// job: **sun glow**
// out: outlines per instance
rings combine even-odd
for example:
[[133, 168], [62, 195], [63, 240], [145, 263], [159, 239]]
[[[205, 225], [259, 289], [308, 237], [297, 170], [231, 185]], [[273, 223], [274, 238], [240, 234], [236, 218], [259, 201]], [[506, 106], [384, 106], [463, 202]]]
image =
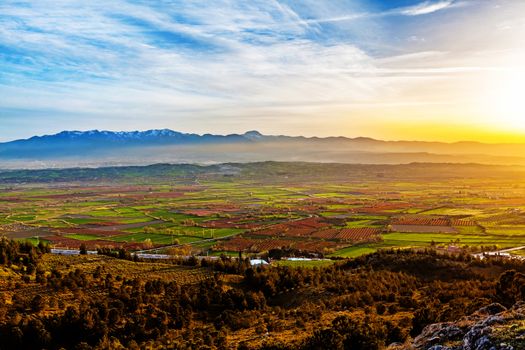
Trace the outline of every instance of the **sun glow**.
[[481, 104], [487, 110], [483, 111], [488, 114], [492, 124], [496, 129], [518, 132], [525, 132], [525, 70], [520, 70], [506, 73], [493, 79], [491, 85], [486, 94], [485, 99]]

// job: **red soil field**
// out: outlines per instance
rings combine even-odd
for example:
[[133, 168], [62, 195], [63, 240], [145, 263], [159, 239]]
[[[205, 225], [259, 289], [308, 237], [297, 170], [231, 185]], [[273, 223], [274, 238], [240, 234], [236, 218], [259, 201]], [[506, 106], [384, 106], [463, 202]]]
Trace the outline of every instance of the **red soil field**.
[[293, 247], [295, 242], [291, 240], [273, 239], [268, 239], [266, 240], [254, 240], [254, 245], [250, 248], [254, 251], [268, 251], [268, 250], [281, 248], [288, 247]]
[[187, 210], [183, 211], [184, 214], [197, 216], [202, 217], [214, 215], [221, 213], [221, 212], [217, 210], [205, 209], [189, 209], [191, 210]]
[[306, 241], [304, 242], [298, 242], [295, 246], [296, 249], [315, 252], [322, 252], [326, 249], [331, 249], [335, 250], [338, 248], [338, 244], [334, 242], [320, 241]]
[[14, 197], [0, 197], [0, 202], [27, 202], [31, 201], [29, 199]]
[[334, 239], [339, 232], [339, 230], [337, 229], [325, 229], [314, 232], [311, 236], [320, 239]]
[[268, 236], [277, 237], [275, 236], [296, 237], [309, 237], [318, 230], [330, 225], [327, 223], [323, 222], [321, 218], [315, 218], [309, 218], [278, 224], [253, 232], [254, 235]]
[[215, 246], [215, 250], [238, 251], [242, 251], [247, 250], [254, 244], [254, 240], [244, 238], [240, 237], [236, 237], [232, 239], [227, 241], [225, 241], [220, 243]]
[[129, 234], [129, 232], [119, 231], [113, 231], [101, 230], [85, 228], [60, 228], [55, 230], [63, 233], [74, 234], [86, 234], [100, 236], [100, 237], [109, 236], [122, 235]]
[[76, 193], [58, 194], [41, 195], [37, 196], [30, 197], [32, 198], [37, 199], [65, 199], [82, 198], [91, 197], [100, 195], [100, 193], [80, 192]]
[[322, 221], [322, 219], [315, 217], [311, 218], [308, 218], [288, 223], [287, 224], [287, 225], [292, 226], [300, 226], [312, 228], [316, 228], [316, 229], [329, 226], [330, 225]]
[[341, 230], [335, 237], [336, 239], [354, 242], [370, 242], [377, 241], [381, 239], [380, 230], [376, 228], [346, 228]]
[[94, 250], [98, 248], [104, 248], [102, 247], [118, 249], [119, 248], [123, 248], [131, 250], [144, 249], [143, 243], [119, 243], [111, 241], [106, 240], [102, 240], [82, 241], [70, 238], [59, 236], [52, 236], [44, 238], [49, 241], [54, 248], [73, 248], [77, 249], [83, 244], [90, 250]]
[[118, 225], [120, 225], [119, 223], [106, 221], [107, 222], [99, 222], [87, 224], [78, 225], [75, 227], [79, 228], [90, 229], [95, 229], [99, 227], [110, 227]]
[[453, 219], [451, 222], [452, 226], [469, 227], [476, 226], [477, 224], [476, 222], [471, 220], [465, 219]]
[[285, 232], [285, 236], [292, 237], [309, 237], [317, 230], [314, 228], [291, 228]]
[[449, 219], [439, 218], [397, 218], [392, 220], [391, 224], [394, 225], [412, 225], [433, 226], [450, 226], [451, 223]]
[[256, 252], [267, 251], [273, 249], [288, 247], [315, 252], [323, 252], [325, 248], [335, 248], [338, 246], [336, 242], [314, 241], [299, 241], [283, 239], [248, 239], [240, 237], [236, 237], [228, 241], [222, 242], [215, 246], [214, 250], [241, 251], [249, 251]]
[[456, 229], [450, 226], [423, 225], [392, 225], [392, 229], [397, 232], [414, 233], [459, 233]]
[[274, 226], [253, 232], [252, 234], [256, 235], [267, 236], [283, 236], [287, 233], [285, 232], [289, 229], [286, 226], [282, 225], [274, 225]]

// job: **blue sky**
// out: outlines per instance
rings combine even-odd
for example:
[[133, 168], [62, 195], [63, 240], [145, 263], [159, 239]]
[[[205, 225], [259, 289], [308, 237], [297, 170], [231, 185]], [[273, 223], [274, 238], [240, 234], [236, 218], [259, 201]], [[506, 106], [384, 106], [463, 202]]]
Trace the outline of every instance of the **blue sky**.
[[[122, 130], [165, 128], [198, 133], [229, 133], [257, 129], [267, 134], [369, 136], [387, 138], [419, 138], [412, 129], [398, 125], [428, 125], [442, 123], [467, 127], [490, 124], [495, 120], [487, 107], [475, 107], [481, 91], [471, 92], [473, 86], [484, 86], [511, 71], [522, 72], [525, 5], [521, 0], [441, 0], [253, 1], [143, 1], [109, 0], [73, 1], [61, 0], [15, 1], [5, 0], [0, 3], [0, 141], [69, 129], [99, 129]], [[440, 138], [422, 133], [420, 138]]]

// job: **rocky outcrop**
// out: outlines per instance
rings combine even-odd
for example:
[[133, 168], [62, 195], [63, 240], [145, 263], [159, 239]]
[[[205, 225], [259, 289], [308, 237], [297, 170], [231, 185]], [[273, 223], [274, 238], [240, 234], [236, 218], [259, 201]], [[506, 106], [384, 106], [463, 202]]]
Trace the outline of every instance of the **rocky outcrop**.
[[519, 303], [510, 309], [507, 309], [503, 306], [499, 304], [492, 304], [479, 310], [472, 315], [463, 318], [456, 322], [451, 322], [434, 324], [427, 326], [419, 336], [415, 338], [412, 345], [408, 349], [421, 350], [525, 350], [525, 303]]

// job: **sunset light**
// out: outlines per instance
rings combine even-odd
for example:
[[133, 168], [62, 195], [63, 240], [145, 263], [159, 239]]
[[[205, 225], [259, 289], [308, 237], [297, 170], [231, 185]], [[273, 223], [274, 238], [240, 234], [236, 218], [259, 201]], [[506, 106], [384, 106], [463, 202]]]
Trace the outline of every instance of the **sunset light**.
[[259, 1], [242, 3], [232, 2], [141, 2], [126, 0], [80, 2], [70, 1], [39, 1], [26, 4], [7, 0], [0, 3], [0, 132], [0, 141], [68, 130], [88, 130], [95, 122], [98, 129], [117, 130], [146, 130], [152, 126], [196, 133], [239, 133], [254, 129], [269, 134], [287, 134], [324, 137], [335, 136], [444, 141], [525, 141], [523, 102], [525, 59], [525, 2], [518, 0], [446, 0]]
[[0, 350], [140, 350], [525, 350], [525, 0], [0, 0]]
[[489, 104], [491, 105], [490, 111], [496, 126], [504, 126], [510, 130], [514, 130], [525, 133], [525, 71], [521, 70], [516, 70], [505, 74], [500, 81], [496, 81], [494, 85], [493, 96], [487, 96], [490, 100]]

